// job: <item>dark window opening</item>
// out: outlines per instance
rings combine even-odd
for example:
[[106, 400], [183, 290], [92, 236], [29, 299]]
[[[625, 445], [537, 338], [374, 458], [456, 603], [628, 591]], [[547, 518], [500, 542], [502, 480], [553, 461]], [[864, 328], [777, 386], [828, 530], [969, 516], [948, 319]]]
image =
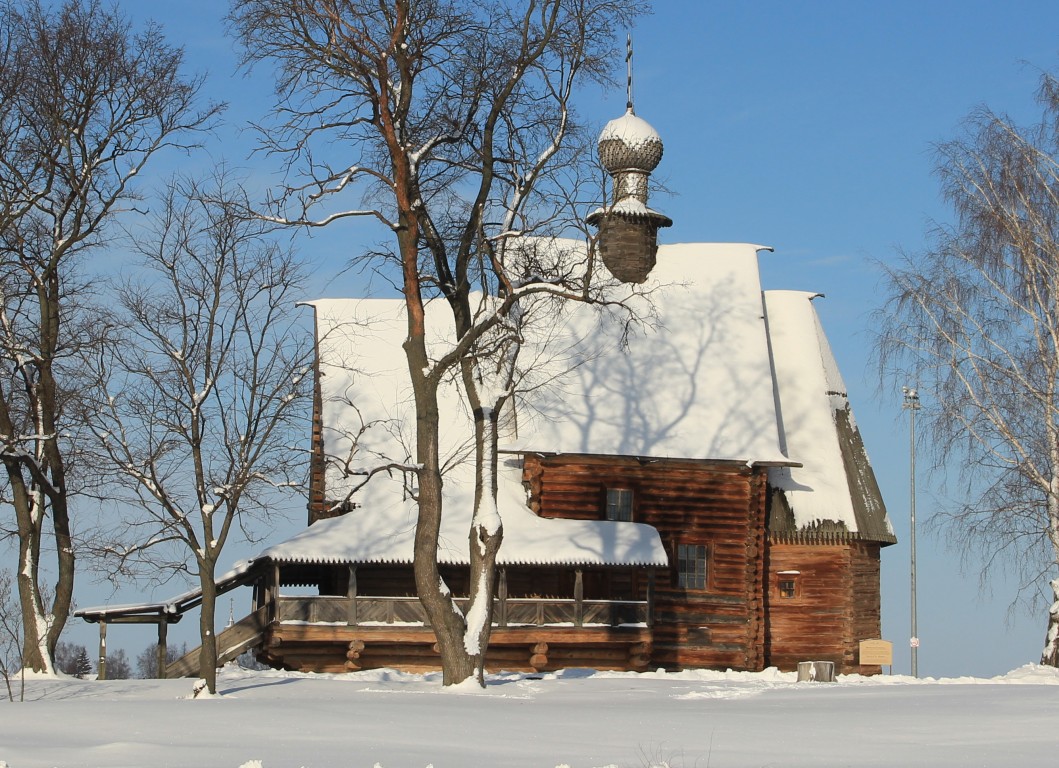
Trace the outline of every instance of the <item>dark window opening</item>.
[[793, 579], [784, 579], [779, 581], [778, 587], [779, 589], [779, 594], [781, 598], [796, 598], [796, 581]]
[[695, 544], [678, 544], [677, 552], [678, 586], [687, 589], [705, 590], [707, 573], [707, 546]]
[[633, 491], [629, 489], [617, 489], [609, 488], [607, 490], [605, 514], [605, 520], [622, 521], [631, 522], [633, 518]]

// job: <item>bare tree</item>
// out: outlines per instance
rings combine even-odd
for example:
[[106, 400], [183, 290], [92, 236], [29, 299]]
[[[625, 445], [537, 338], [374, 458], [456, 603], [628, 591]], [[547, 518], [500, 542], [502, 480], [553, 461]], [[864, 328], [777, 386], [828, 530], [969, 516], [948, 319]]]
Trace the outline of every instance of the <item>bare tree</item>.
[[65, 641], [60, 641], [56, 646], [54, 657], [54, 665], [56, 670], [60, 673], [73, 676], [76, 673], [77, 659], [83, 652], [87, 656], [87, 650], [84, 645], [76, 644]]
[[306, 409], [312, 347], [305, 329], [297, 326], [293, 307], [302, 283], [301, 267], [291, 251], [268, 237], [268, 224], [242, 216], [248, 205], [238, 188], [222, 175], [205, 185], [182, 180], [169, 186], [148, 231], [137, 234], [138, 247], [146, 261], [147, 275], [126, 281], [117, 291], [120, 341], [100, 357], [91, 426], [107, 459], [115, 467], [133, 510], [118, 539], [107, 542], [107, 554], [122, 573], [167, 574], [186, 569], [188, 558], [202, 592], [200, 672], [212, 693], [216, 686], [216, 565], [234, 527], [249, 536], [252, 518], [267, 516], [281, 489], [304, 486], [305, 451], [294, 446], [308, 420]]
[[106, 680], [122, 680], [132, 678], [132, 669], [126, 653], [124, 649], [118, 649], [112, 654], [108, 652], [105, 664]]
[[17, 678], [19, 683], [18, 692], [18, 700], [23, 702], [25, 690], [25, 667], [22, 662], [23, 644], [23, 636], [20, 611], [14, 596], [13, 586], [14, 582], [8, 571], [0, 571], [0, 676], [4, 681], [9, 700], [15, 702], [16, 694], [13, 680]]
[[983, 108], [970, 117], [965, 135], [939, 147], [937, 170], [944, 194], [956, 213], [952, 226], [936, 226], [930, 248], [887, 272], [891, 299], [882, 312], [881, 359], [884, 370], [929, 392], [923, 404], [939, 462], [956, 461], [964, 468], [972, 497], [945, 513], [950, 530], [962, 544], [985, 555], [985, 569], [999, 562], [1014, 563], [1022, 579], [1018, 596], [1049, 604], [1047, 638], [1040, 663], [1059, 667], [1059, 185], [1059, 81], [1045, 75], [1038, 95], [1044, 116], [1037, 125], [1020, 129], [1008, 117]]
[[[273, 220], [310, 227], [366, 216], [388, 228], [394, 245], [374, 255], [392, 268], [406, 305], [408, 333], [403, 347], [416, 409], [415, 459], [403, 468], [415, 477], [418, 518], [414, 547], [416, 589], [437, 637], [446, 685], [475, 676], [484, 684], [483, 665], [490, 630], [496, 554], [504, 535], [496, 506], [498, 415], [510, 398], [527, 296], [540, 292], [580, 299], [588, 296], [591, 261], [527, 260], [516, 242], [521, 235], [556, 235], [572, 223], [570, 202], [578, 197], [574, 171], [584, 164], [582, 137], [570, 106], [576, 85], [608, 74], [617, 34], [642, 8], [638, 0], [539, 0], [471, 4], [450, 0], [233, 0], [230, 21], [245, 47], [247, 63], [268, 62], [277, 66], [278, 105], [264, 136], [264, 149], [284, 160], [291, 182], [274, 201]], [[470, 595], [466, 614], [456, 605], [438, 570], [438, 531], [443, 512], [443, 469], [439, 460], [438, 388], [455, 375], [474, 421], [475, 499], [469, 539]], [[455, 330], [447, 350], [429, 349], [425, 302], [441, 296], [451, 309]]]
[[[136, 677], [142, 679], [155, 679], [159, 677], [158, 660], [159, 652], [157, 643], [150, 643], [136, 658]], [[186, 655], [188, 651], [186, 642], [179, 647], [169, 645], [166, 649], [166, 664], [170, 664]], [[109, 660], [108, 662], [108, 678], [109, 676]]]
[[[78, 481], [77, 467], [71, 464], [82, 429], [73, 421], [69, 401], [80, 388], [77, 366], [71, 364], [84, 346], [97, 342], [96, 330], [85, 316], [85, 290], [78, 273], [87, 257], [106, 243], [109, 222], [135, 199], [131, 183], [155, 152], [181, 144], [189, 134], [207, 127], [219, 108], [195, 106], [201, 81], [181, 76], [182, 51], [168, 46], [155, 25], [135, 35], [120, 14], [95, 0], [66, 0], [60, 6], [35, 0], [4, 0], [0, 12], [0, 314], [0, 458], [5, 468], [0, 493], [14, 511], [19, 546], [17, 579], [25, 636], [24, 662], [35, 671], [51, 671], [53, 652], [69, 612], [74, 582], [74, 550], [69, 502]], [[56, 583], [50, 602], [43, 597], [41, 560], [50, 527]]]

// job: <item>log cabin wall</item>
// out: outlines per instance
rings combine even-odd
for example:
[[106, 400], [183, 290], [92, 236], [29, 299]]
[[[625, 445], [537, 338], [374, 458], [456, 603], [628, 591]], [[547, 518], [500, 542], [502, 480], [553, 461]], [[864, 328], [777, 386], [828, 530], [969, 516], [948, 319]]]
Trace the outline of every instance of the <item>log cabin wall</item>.
[[852, 540], [815, 543], [785, 543], [773, 539], [768, 552], [768, 589], [766, 595], [766, 635], [767, 663], [785, 671], [795, 670], [799, 661], [820, 660], [835, 662], [837, 672], [846, 673], [877, 674], [882, 670], [877, 666], [860, 666], [858, 657], [860, 640], [880, 638], [881, 628], [879, 580], [879, 545]]
[[859, 641], [870, 639], [878, 639], [882, 637], [881, 621], [881, 587], [880, 544], [872, 542], [856, 542], [852, 545], [853, 603], [853, 634], [851, 651], [855, 660], [854, 667], [847, 671], [863, 674], [881, 674], [882, 668], [876, 665], [860, 665], [859, 660]]
[[[604, 520], [608, 488], [633, 491], [632, 521], [655, 526], [669, 555], [670, 568], [656, 571], [653, 663], [669, 668], [702, 667], [761, 669], [764, 664], [763, 552], [765, 545], [765, 471], [740, 464], [669, 460], [644, 461], [623, 457], [526, 455], [523, 474], [530, 492], [530, 507], [543, 517]], [[682, 587], [679, 582], [679, 545], [706, 546], [705, 582], [702, 587]], [[634, 584], [636, 599], [644, 599], [646, 584]]]
[[848, 638], [852, 635], [852, 606], [849, 573], [850, 547], [846, 544], [788, 544], [772, 542], [768, 551], [767, 633], [766, 640], [767, 662], [783, 671], [795, 670], [799, 661], [816, 660], [836, 662], [836, 671], [845, 669], [853, 658], [846, 658]]

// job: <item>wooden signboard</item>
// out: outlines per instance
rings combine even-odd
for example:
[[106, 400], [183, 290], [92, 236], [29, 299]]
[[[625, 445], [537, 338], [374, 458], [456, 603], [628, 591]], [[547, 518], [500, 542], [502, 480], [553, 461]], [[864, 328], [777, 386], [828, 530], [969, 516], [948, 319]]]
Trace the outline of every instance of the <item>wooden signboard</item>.
[[859, 643], [859, 663], [862, 665], [878, 665], [883, 666], [892, 665], [893, 652], [891, 642], [879, 639], [865, 640]]

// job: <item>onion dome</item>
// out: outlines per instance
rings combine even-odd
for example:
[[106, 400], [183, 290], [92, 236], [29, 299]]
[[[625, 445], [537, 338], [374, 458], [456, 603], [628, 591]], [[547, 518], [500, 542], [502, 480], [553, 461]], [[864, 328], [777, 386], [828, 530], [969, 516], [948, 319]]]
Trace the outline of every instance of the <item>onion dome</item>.
[[600, 135], [598, 142], [598, 152], [600, 160], [606, 170], [612, 174], [628, 170], [636, 170], [649, 173], [657, 167], [663, 155], [663, 144], [658, 133], [648, 122], [637, 116], [630, 107], [624, 115], [607, 123]]

